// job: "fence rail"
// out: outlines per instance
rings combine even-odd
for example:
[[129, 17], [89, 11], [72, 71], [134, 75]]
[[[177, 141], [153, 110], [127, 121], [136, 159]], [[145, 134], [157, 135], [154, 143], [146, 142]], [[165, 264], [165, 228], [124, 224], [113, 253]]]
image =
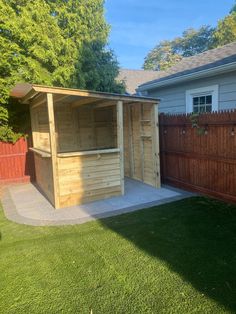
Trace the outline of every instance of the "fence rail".
[[236, 202], [236, 111], [228, 111], [226, 112], [218, 112], [203, 114], [198, 116], [186, 115], [170, 115], [160, 114], [159, 123], [160, 121], [160, 148], [161, 172], [162, 182], [191, 190], [200, 192], [226, 200]]
[[15, 143], [15, 144], [0, 142], [0, 183], [15, 182], [26, 182], [33, 181], [35, 177], [34, 168], [34, 164], [33, 153], [28, 150], [28, 141], [22, 138]]

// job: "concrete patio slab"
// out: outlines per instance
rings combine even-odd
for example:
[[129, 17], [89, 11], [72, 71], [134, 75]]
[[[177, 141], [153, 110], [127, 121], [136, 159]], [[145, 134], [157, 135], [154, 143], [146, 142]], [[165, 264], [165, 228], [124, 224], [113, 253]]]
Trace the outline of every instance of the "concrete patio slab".
[[20, 184], [8, 186], [2, 198], [3, 207], [5, 214], [8, 219], [18, 223], [38, 226], [49, 225], [57, 225], [78, 224], [97, 219], [116, 215], [154, 206], [192, 196], [194, 194], [174, 188], [164, 187], [157, 189], [148, 185], [132, 179], [125, 179], [125, 195], [97, 201], [81, 205], [74, 206], [56, 210], [53, 207], [49, 202], [39, 191], [33, 184]]

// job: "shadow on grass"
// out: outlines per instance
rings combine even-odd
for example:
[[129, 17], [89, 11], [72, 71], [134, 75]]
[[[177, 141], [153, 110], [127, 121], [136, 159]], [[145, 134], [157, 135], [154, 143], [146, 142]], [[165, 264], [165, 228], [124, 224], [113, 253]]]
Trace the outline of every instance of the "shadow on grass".
[[102, 223], [125, 238], [150, 255], [162, 260], [166, 262], [172, 270], [182, 276], [184, 280], [190, 283], [193, 287], [199, 291], [235, 313], [236, 311], [236, 206], [230, 205], [213, 200], [200, 197], [195, 197], [168, 204], [162, 206], [120, 216], [114, 219], [114, 217], [102, 220]]

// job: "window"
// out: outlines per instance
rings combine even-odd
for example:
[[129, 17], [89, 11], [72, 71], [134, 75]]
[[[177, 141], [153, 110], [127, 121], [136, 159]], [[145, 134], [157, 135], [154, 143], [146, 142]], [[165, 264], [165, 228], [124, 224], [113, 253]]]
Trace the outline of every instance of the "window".
[[193, 97], [193, 111], [194, 113], [207, 112], [211, 112], [212, 110], [212, 95], [208, 95], [206, 96], [198, 96]]
[[217, 111], [218, 109], [218, 85], [213, 85], [215, 86], [210, 86], [202, 88], [197, 89], [189, 90], [186, 91], [186, 112], [189, 113], [193, 112], [196, 113], [206, 112]]

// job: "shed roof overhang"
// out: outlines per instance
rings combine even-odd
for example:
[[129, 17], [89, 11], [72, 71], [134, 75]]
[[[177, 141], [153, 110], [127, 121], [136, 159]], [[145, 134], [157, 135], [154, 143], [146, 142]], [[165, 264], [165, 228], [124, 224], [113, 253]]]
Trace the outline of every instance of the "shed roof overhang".
[[94, 91], [75, 89], [64, 88], [58, 87], [52, 87], [32, 84], [24, 83], [18, 83], [12, 90], [10, 94], [11, 97], [16, 98], [23, 104], [29, 104], [40, 95], [49, 93], [55, 95], [59, 95], [64, 96], [58, 99], [68, 100], [71, 102], [78, 98], [81, 99], [81, 104], [87, 104], [92, 103], [96, 101], [123, 101], [124, 103], [137, 102], [155, 104], [159, 103], [159, 99], [155, 98], [135, 96], [131, 96], [123, 94], [107, 93]]

